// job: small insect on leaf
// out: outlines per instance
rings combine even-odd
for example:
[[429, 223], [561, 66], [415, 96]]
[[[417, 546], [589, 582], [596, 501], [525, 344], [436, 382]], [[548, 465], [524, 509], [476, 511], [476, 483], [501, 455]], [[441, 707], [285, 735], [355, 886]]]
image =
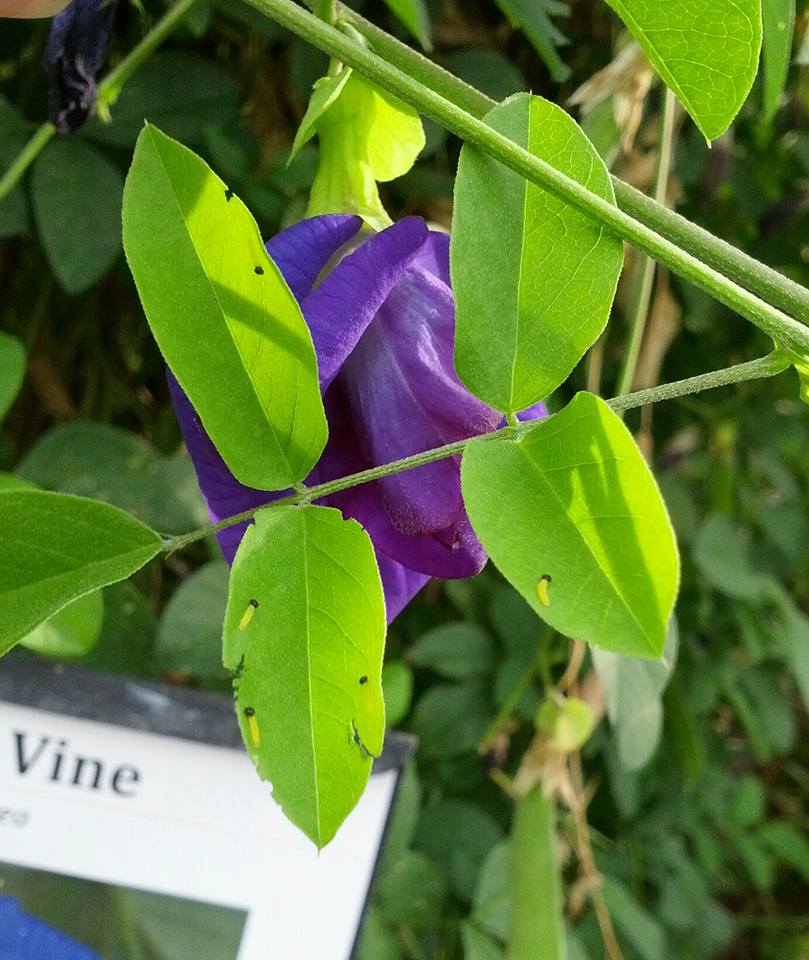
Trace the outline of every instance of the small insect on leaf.
[[253, 747], [257, 750], [260, 746], [260, 732], [254, 708], [246, 707], [244, 713], [246, 718], [250, 737]]
[[227, 188], [224, 192], [225, 197], [226, 201], [230, 201], [234, 195], [234, 191], [230, 188]]
[[546, 607], [550, 605], [549, 587], [552, 581], [552, 577], [548, 574], [544, 574], [539, 580], [537, 584], [537, 596], [541, 604]]
[[259, 605], [258, 601], [251, 599], [245, 612], [239, 624], [239, 630], [245, 630], [251, 622], [254, 614]]
[[359, 684], [362, 685], [366, 684], [368, 682], [368, 678], [367, 675], [362, 675], [359, 680]]
[[255, 274], [260, 276], [264, 274], [264, 270], [262, 266], [257, 265], [254, 269]]

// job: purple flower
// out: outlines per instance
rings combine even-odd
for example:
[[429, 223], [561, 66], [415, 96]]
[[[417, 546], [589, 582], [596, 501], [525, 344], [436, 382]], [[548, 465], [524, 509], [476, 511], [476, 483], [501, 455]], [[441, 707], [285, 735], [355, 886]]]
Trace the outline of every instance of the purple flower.
[[5, 896], [0, 896], [0, 957], [4, 960], [77, 960], [98, 960], [96, 954], [37, 918], [26, 913], [22, 910], [15, 899]]
[[49, 118], [61, 134], [73, 133], [84, 124], [91, 114], [96, 102], [96, 83], [98, 74], [106, 58], [112, 24], [117, 0], [74, 0], [54, 18], [48, 39], [45, 57], [49, 80]]
[[[266, 247], [300, 304], [314, 342], [330, 436], [323, 455], [305, 483], [311, 486], [495, 429], [502, 423], [502, 415], [475, 398], [459, 381], [453, 366], [454, 304], [449, 275], [449, 236], [429, 231], [421, 218], [409, 217], [365, 241], [316, 284], [323, 269], [362, 228], [360, 217], [328, 214], [298, 223], [269, 241]], [[385, 593], [389, 622], [431, 577], [462, 578], [478, 574], [487, 558], [469, 523], [461, 497], [459, 457], [442, 460], [319, 500], [359, 521], [373, 539]], [[249, 489], [236, 481], [213, 446], [185, 394], [169, 374], [173, 402], [213, 521], [268, 503], [284, 494]], [[231, 563], [247, 524], [239, 524], [217, 535], [226, 558]], [[520, 416], [527, 418], [545, 416], [545, 407], [540, 404]]]

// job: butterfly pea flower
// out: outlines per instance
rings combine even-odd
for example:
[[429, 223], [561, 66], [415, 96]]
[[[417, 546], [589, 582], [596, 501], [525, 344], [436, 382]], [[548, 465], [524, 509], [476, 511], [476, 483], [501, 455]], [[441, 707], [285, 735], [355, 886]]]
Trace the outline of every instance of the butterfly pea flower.
[[49, 83], [49, 118], [60, 134], [68, 134], [80, 128], [91, 115], [96, 103], [97, 78], [106, 58], [117, 0], [74, 0], [53, 19], [47, 43], [45, 57]]
[[16, 960], [85, 960], [100, 960], [95, 953], [44, 922], [22, 910], [16, 899], [8, 896], [0, 896], [0, 957]]
[[[305, 482], [312, 486], [494, 430], [503, 423], [503, 416], [476, 398], [461, 384], [453, 365], [455, 317], [449, 270], [449, 236], [429, 230], [421, 218], [408, 217], [363, 242], [316, 282], [350, 242], [356, 243], [363, 220], [351, 215], [324, 215], [300, 222], [271, 239], [266, 246], [301, 307], [315, 347], [330, 436], [322, 456]], [[374, 544], [385, 594], [388, 620], [392, 620], [431, 577], [464, 578], [478, 574], [487, 558], [469, 523], [462, 500], [459, 457], [451, 457], [341, 492], [315, 502], [338, 508], [365, 528]], [[267, 504], [289, 492], [270, 493], [241, 486], [224, 464], [185, 394], [169, 372], [172, 400], [213, 522]], [[225, 558], [231, 563], [247, 525], [241, 522], [217, 533]], [[524, 419], [546, 415], [540, 403], [520, 416]]]

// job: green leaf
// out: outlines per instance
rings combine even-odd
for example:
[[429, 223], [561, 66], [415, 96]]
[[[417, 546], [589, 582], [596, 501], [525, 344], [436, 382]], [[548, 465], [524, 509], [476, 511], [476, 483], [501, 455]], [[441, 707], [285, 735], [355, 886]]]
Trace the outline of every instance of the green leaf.
[[492, 641], [486, 632], [478, 625], [468, 622], [458, 622], [441, 625], [425, 633], [408, 651], [408, 658], [415, 666], [428, 668], [445, 677], [452, 679], [460, 679], [489, 674], [494, 666], [494, 653]]
[[152, 674], [151, 654], [157, 627], [156, 619], [149, 603], [141, 592], [129, 581], [108, 586], [104, 591], [104, 617], [98, 641], [82, 659], [82, 665], [98, 667], [105, 670], [133, 675], [148, 676]]
[[460, 929], [464, 951], [464, 960], [504, 960], [504, 953], [501, 947], [485, 933], [470, 923], [465, 922], [461, 924]]
[[[381, 675], [385, 630], [384, 598], [370, 538], [354, 520], [344, 521], [337, 510], [318, 507], [281, 507], [259, 512], [243, 538], [233, 565], [225, 624], [223, 661], [228, 669], [242, 671], [237, 686], [236, 706], [245, 742], [262, 778], [272, 781], [274, 797], [287, 815], [320, 849], [327, 844], [358, 801], [370, 773], [372, 757], [381, 753], [384, 725]], [[247, 708], [255, 711], [252, 723], [245, 714]]]
[[386, 922], [380, 911], [372, 903], [366, 912], [356, 952], [356, 960], [401, 960], [401, 955], [394, 932]]
[[153, 528], [168, 533], [182, 533], [208, 523], [208, 515], [189, 456], [165, 457], [156, 451], [140, 436], [109, 424], [92, 422], [75, 422], [56, 426], [43, 434], [18, 467], [19, 474], [40, 486], [103, 501], [119, 507]]
[[218, 559], [202, 566], [181, 583], [167, 604], [160, 621], [154, 652], [154, 661], [159, 670], [185, 673], [196, 677], [219, 678], [223, 676], [221, 649], [222, 630], [228, 595], [228, 564]]
[[790, 60], [795, 22], [795, 0], [762, 0], [763, 37], [763, 117], [766, 123], [771, 123], [778, 109], [780, 100], [785, 87]]
[[775, 877], [775, 866], [774, 859], [761, 842], [759, 838], [750, 834], [738, 833], [733, 836], [732, 841], [733, 846], [749, 875], [755, 888], [760, 892], [765, 892], [772, 887]]
[[421, 754], [426, 758], [446, 757], [475, 750], [486, 729], [489, 719], [489, 709], [485, 693], [480, 680], [459, 684], [433, 685], [419, 698], [414, 711], [412, 725], [413, 732], [419, 737]]
[[387, 727], [392, 728], [402, 721], [409, 711], [412, 700], [413, 686], [413, 676], [409, 665], [401, 661], [392, 661], [384, 665], [382, 672], [382, 681]]
[[698, 533], [692, 553], [692, 559], [701, 572], [714, 587], [731, 597], [749, 602], [755, 602], [763, 597], [768, 584], [768, 578], [753, 569], [749, 557], [749, 546], [741, 530], [725, 514], [714, 514], [708, 517]]
[[792, 598], [778, 581], [772, 581], [771, 599], [779, 605], [780, 621], [774, 626], [784, 654], [792, 669], [797, 687], [803, 700], [805, 706], [809, 711], [809, 620], [797, 606]]
[[[104, 603], [100, 590], [85, 595], [67, 605], [48, 619], [41, 623], [19, 641], [21, 645], [44, 656], [63, 658], [83, 657], [93, 649], [100, 636], [104, 614]], [[0, 474], [0, 493], [23, 490], [37, 490], [35, 484], [14, 475]]]
[[[467, 144], [462, 150], [456, 182], [451, 264], [457, 314], [455, 360], [459, 375], [469, 389], [492, 407], [508, 413], [522, 410], [548, 395], [564, 381], [606, 325], [623, 259], [623, 244], [594, 221]], [[541, 98], [519, 93], [487, 114], [485, 122], [611, 203], [615, 199], [608, 171], [579, 127], [561, 108]]]
[[511, 932], [508, 957], [512, 960], [566, 960], [565, 934], [562, 916], [562, 898], [560, 868], [556, 851], [556, 817], [555, 800], [545, 795], [540, 785], [517, 802], [511, 844]]
[[671, 619], [661, 660], [641, 660], [596, 649], [592, 651], [593, 663], [605, 695], [608, 716], [615, 735], [618, 756], [622, 767], [629, 771], [639, 770], [650, 760], [659, 742], [663, 724], [663, 707], [662, 698], [675, 664], [677, 645], [676, 619]]
[[155, 53], [125, 85], [111, 111], [111, 123], [94, 120], [86, 127], [87, 133], [95, 139], [115, 146], [128, 147], [134, 145], [146, 121], [157, 126], [169, 135], [185, 143], [200, 144], [208, 128], [221, 127], [238, 118], [239, 88], [236, 78], [213, 60], [182, 51], [172, 50]]
[[495, 589], [492, 595], [489, 616], [493, 627], [505, 648], [505, 655], [498, 665], [493, 692], [496, 705], [502, 707], [511, 700], [515, 688], [527, 686], [526, 693], [511, 707], [518, 715], [528, 718], [534, 714], [538, 700], [536, 686], [532, 680], [536, 675], [539, 649], [548, 650], [553, 641], [553, 631], [536, 617], [532, 609], [516, 591], [504, 584]]
[[123, 179], [117, 166], [90, 144], [78, 139], [56, 139], [51, 141], [37, 159], [32, 170], [31, 191], [36, 224], [50, 266], [61, 285], [68, 293], [77, 294], [89, 288], [106, 273], [118, 257], [121, 247], [121, 207]]
[[503, 829], [483, 808], [469, 802], [460, 800], [444, 800], [423, 810], [414, 841], [415, 846], [432, 856], [436, 861], [447, 864], [454, 889], [462, 899], [471, 901], [480, 869], [491, 849], [504, 839]]
[[781, 671], [764, 666], [746, 670], [738, 679], [738, 687], [745, 691], [747, 701], [754, 714], [753, 721], [756, 725], [758, 735], [766, 739], [774, 754], [785, 756], [791, 753], [794, 748], [797, 731], [796, 715], [793, 706], [789, 702]]
[[654, 916], [642, 907], [626, 887], [614, 878], [604, 876], [602, 890], [607, 907], [615, 925], [643, 960], [664, 960], [669, 955], [666, 948], [666, 934], [664, 929]]
[[[537, 424], [518, 439], [473, 440], [463, 454], [462, 491], [472, 525], [495, 565], [545, 621], [562, 633], [617, 653], [646, 658], [660, 656], [679, 583], [679, 560], [675, 539], [655, 481], [626, 427], [600, 398], [581, 392], [561, 412]], [[540, 599], [537, 587], [542, 577], [551, 576], [546, 606]]]
[[77, 599], [103, 586], [125, 579], [152, 559], [160, 551], [160, 538], [155, 532], [115, 507], [82, 498], [49, 492], [9, 490], [0, 496], [0, 541], [5, 545], [0, 560], [0, 609], [4, 610], [0, 624], [0, 653], [5, 653], [36, 626]]
[[522, 29], [550, 71], [552, 79], [557, 83], [563, 83], [570, 75], [570, 69], [560, 58], [557, 48], [568, 43], [567, 39], [552, 22], [551, 16], [570, 16], [569, 4], [558, 0], [496, 0], [498, 6], [514, 25]]
[[739, 827], [751, 827], [761, 822], [765, 815], [767, 803], [764, 787], [761, 781], [755, 775], [748, 774], [739, 778], [735, 785], [730, 816], [733, 824]]
[[422, 852], [406, 849], [388, 869], [379, 884], [379, 899], [381, 912], [389, 923], [397, 925], [404, 924], [415, 930], [433, 925], [440, 919], [449, 886], [445, 872], [440, 865]]
[[84, 656], [94, 647], [100, 635], [104, 612], [104, 605], [101, 591], [94, 591], [74, 601], [37, 627], [19, 641], [21, 645], [44, 656], [60, 658], [74, 658]]
[[441, 65], [454, 74], [492, 99], [499, 101], [525, 90], [527, 86], [526, 78], [513, 61], [499, 51], [485, 47], [468, 47], [450, 52], [441, 58]]
[[325, 76], [316, 81], [307, 109], [300, 123], [287, 161], [288, 165], [295, 159], [302, 147], [316, 135], [318, 122], [341, 94], [345, 85], [352, 73], [352, 69], [344, 66], [336, 76]]
[[708, 141], [724, 133], [745, 101], [756, 75], [762, 39], [760, 0], [718, 0], [697, 6], [686, 0], [607, 0], [641, 46], [664, 81], [674, 92]]
[[511, 895], [510, 874], [511, 862], [510, 841], [507, 840], [492, 848], [483, 864], [479, 874], [473, 898], [472, 918], [476, 924], [499, 940], [508, 941], [511, 927]]
[[392, 11], [419, 42], [424, 49], [432, 50], [431, 35], [431, 27], [429, 14], [425, 0], [385, 0], [386, 5]]
[[390, 819], [386, 831], [378, 869], [380, 877], [388, 872], [411, 845], [418, 822], [422, 798], [421, 786], [414, 761], [410, 759], [405, 766], [400, 778]]
[[809, 840], [791, 823], [787, 821], [770, 821], [762, 826], [757, 834], [775, 855], [802, 876], [805, 882], [809, 883]]
[[314, 122], [320, 145], [320, 158], [318, 172], [311, 190], [308, 216], [330, 213], [357, 213], [376, 229], [382, 229], [391, 222], [380, 200], [376, 183], [396, 179], [409, 171], [425, 144], [424, 132], [418, 113], [406, 104], [352, 72], [343, 85], [341, 90]]
[[9, 491], [28, 490], [36, 489], [35, 485], [13, 474], [0, 473], [0, 493]]
[[256, 223], [243, 204], [197, 155], [148, 124], [139, 138], [125, 188], [123, 232], [125, 250], [151, 330], [172, 371], [190, 399], [215, 446], [235, 476], [245, 485], [270, 490], [286, 488], [306, 476], [320, 455], [328, 433], [318, 383], [317, 364], [311, 337], [298, 305], [263, 246]]
[[0, 421], [4, 418], [16, 398], [23, 381], [27, 363], [26, 351], [22, 342], [16, 337], [0, 331]]

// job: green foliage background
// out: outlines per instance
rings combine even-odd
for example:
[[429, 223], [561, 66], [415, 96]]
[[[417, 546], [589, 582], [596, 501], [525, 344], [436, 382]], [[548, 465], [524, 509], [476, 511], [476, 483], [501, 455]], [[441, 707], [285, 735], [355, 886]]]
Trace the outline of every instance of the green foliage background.
[[[665, 405], [627, 419], [651, 458], [672, 514], [684, 557], [677, 668], [662, 701], [660, 742], [645, 765], [635, 762], [651, 749], [641, 688], [627, 697], [629, 718], [614, 730], [604, 720], [584, 749], [584, 774], [596, 787], [587, 815], [604, 894], [626, 960], [805, 960], [809, 953], [808, 749], [806, 703], [809, 697], [809, 426], [793, 374]], [[182, 28], [127, 85], [108, 125], [94, 120], [77, 138], [49, 143], [22, 186], [0, 205], [0, 326], [25, 342], [29, 365], [22, 390], [0, 429], [0, 468], [48, 489], [93, 496], [118, 505], [165, 532], [181, 532], [204, 522], [204, 510], [168, 399], [162, 360], [148, 330], [119, 247], [122, 179], [144, 116], [201, 153], [247, 203], [266, 237], [303, 215], [318, 155], [310, 142], [287, 169], [287, 156], [313, 81], [325, 72], [326, 59], [237, 2], [201, 2]], [[390, 633], [385, 677], [390, 721], [418, 734], [422, 746], [404, 782], [360, 949], [360, 960], [498, 960], [508, 931], [506, 847], [513, 805], [488, 776], [493, 765], [512, 770], [529, 739], [543, 679], [558, 679], [568, 657], [567, 642], [543, 628], [522, 600], [490, 568], [472, 582], [431, 584], [395, 623]], [[809, 73], [793, 64], [784, 101], [771, 122], [764, 118], [760, 80], [731, 132], [709, 148], [692, 123], [677, 128], [672, 195], [683, 213], [802, 283], [809, 283]], [[430, 6], [435, 54], [445, 65], [498, 99], [527, 88], [558, 103], [609, 61], [623, 39], [608, 6], [589, 0], [535, 3], [435, 0]], [[200, 544], [106, 590], [99, 637], [80, 663], [228, 691], [219, 650], [227, 574], [214, 545]], [[665, 277], [658, 287], [644, 370], [670, 380], [765, 353], [765, 337], [702, 294]], [[47, 23], [5, 21], [0, 36], [0, 165], [7, 165], [45, 115], [45, 85], [41, 62]], [[458, 142], [427, 123], [427, 146], [413, 172], [381, 189], [393, 217], [416, 212], [448, 226]], [[620, 154], [611, 95], [586, 118], [584, 127], [620, 175], [646, 189], [653, 165], [662, 90], [657, 85], [648, 95], [633, 150]], [[571, 958], [598, 958], [603, 952], [592, 909], [577, 896], [573, 821], [563, 815], [559, 829], [571, 903]], [[602, 393], [610, 395], [626, 342], [632, 269], [626, 271], [604, 347]], [[162, 10], [156, 3], [122, 11], [112, 57], [130, 49]], [[510, 749], [481, 756], [477, 747], [499, 710], [513, 715]], [[361, 9], [396, 33], [402, 29], [382, 3], [370, 0]], [[583, 365], [555, 406], [586, 384]], [[808, 20], [798, 7], [796, 51]], [[93, 636], [97, 617], [82, 626]]]

